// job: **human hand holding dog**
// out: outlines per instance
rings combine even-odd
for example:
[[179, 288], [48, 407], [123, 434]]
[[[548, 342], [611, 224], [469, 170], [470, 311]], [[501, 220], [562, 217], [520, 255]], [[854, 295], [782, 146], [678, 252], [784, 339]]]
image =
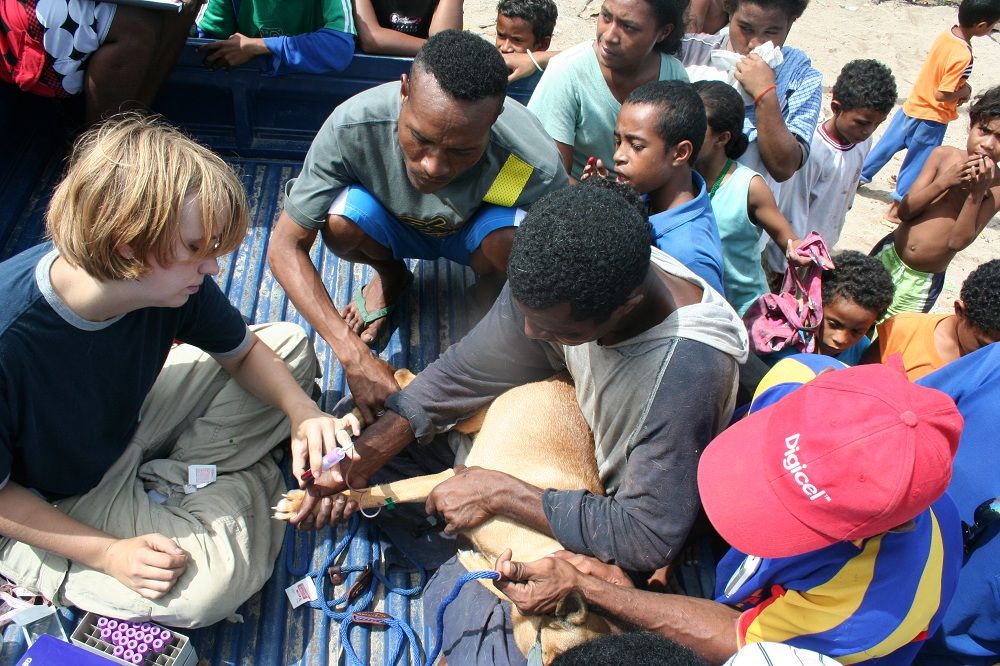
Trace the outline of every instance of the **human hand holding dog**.
[[495, 562], [495, 570], [500, 574], [500, 578], [494, 582], [494, 586], [503, 593], [524, 613], [529, 615], [550, 613], [555, 610], [559, 602], [573, 591], [580, 576], [584, 575], [575, 567], [564, 559], [557, 557], [545, 557], [534, 562], [526, 563], [512, 561], [512, 550], [506, 549]]
[[425, 504], [425, 510], [428, 515], [440, 515], [447, 521], [443, 532], [450, 535], [479, 526], [496, 513], [491, 504], [491, 499], [504, 484], [504, 474], [481, 468], [457, 465], [455, 476], [436, 487], [429, 496]]

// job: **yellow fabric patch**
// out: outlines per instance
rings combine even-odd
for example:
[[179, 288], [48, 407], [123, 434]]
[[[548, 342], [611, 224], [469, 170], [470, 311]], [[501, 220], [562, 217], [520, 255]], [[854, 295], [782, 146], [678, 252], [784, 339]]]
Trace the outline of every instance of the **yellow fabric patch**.
[[519, 198], [533, 171], [533, 167], [511, 153], [507, 159], [490, 188], [483, 198], [484, 202], [500, 206], [513, 207]]

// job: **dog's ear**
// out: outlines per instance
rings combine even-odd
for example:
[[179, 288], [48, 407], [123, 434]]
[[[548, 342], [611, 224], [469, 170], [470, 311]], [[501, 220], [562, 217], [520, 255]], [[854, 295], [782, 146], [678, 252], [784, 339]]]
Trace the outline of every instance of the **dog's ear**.
[[588, 609], [585, 601], [580, 593], [574, 591], [562, 599], [557, 605], [555, 611], [555, 615], [563, 625], [582, 626], [587, 622], [588, 616]]

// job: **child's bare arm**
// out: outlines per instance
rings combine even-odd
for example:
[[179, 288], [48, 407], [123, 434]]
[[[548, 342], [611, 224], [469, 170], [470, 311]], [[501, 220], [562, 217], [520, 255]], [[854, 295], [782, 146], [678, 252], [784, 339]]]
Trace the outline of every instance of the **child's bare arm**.
[[754, 177], [751, 181], [748, 193], [748, 213], [752, 222], [763, 229], [778, 246], [786, 251], [786, 258], [796, 264], [805, 265], [809, 263], [809, 259], [800, 257], [793, 251], [799, 245], [800, 240], [785, 217], [778, 208], [773, 193], [762, 178]]
[[964, 249], [972, 243], [997, 211], [996, 189], [1000, 187], [996, 164], [987, 156], [975, 156], [966, 164], [968, 172], [966, 179], [969, 189], [949, 235], [948, 249], [956, 252]]
[[920, 173], [901, 202], [898, 211], [899, 218], [905, 223], [913, 221], [934, 201], [950, 188], [961, 183], [961, 177], [964, 166], [963, 160], [957, 160], [949, 165], [946, 161], [949, 149], [940, 147], [932, 151]]

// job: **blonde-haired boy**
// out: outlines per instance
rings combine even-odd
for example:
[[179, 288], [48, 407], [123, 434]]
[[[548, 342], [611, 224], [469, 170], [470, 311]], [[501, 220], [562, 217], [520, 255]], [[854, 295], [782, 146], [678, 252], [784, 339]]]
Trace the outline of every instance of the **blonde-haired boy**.
[[[219, 272], [218, 256], [239, 246], [247, 227], [247, 204], [240, 182], [220, 158], [161, 122], [132, 116], [113, 120], [85, 134], [75, 148], [67, 174], [54, 193], [46, 218], [51, 241], [0, 264], [0, 559], [1, 574], [58, 602], [118, 617], [151, 619], [175, 626], [197, 627], [225, 618], [268, 580], [284, 531], [269, 519], [269, 506], [285, 485], [271, 452], [292, 431], [293, 470], [299, 475], [311, 459], [318, 474], [321, 451], [334, 446], [339, 423], [321, 412], [307, 394], [318, 368], [306, 333], [290, 323], [249, 328], [211, 278]], [[189, 479], [193, 465], [214, 465], [218, 478], [204, 487], [187, 485], [210, 478]]]

